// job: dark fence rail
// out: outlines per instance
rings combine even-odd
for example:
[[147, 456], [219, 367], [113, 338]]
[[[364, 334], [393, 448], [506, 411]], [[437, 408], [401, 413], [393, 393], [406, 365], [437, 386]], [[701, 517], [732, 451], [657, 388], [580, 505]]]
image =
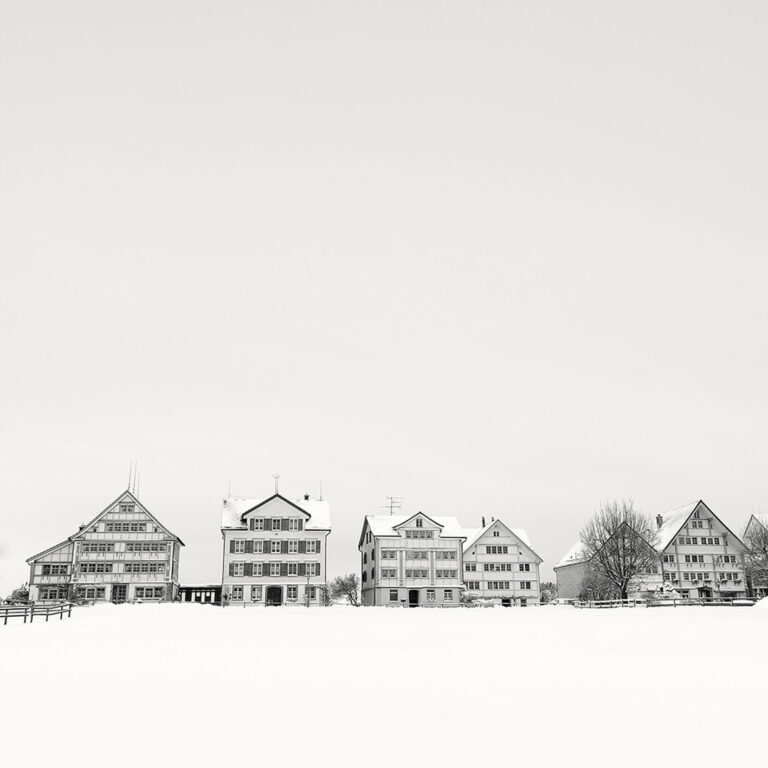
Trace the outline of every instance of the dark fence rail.
[[49, 605], [37, 605], [30, 603], [31, 604], [0, 606], [0, 617], [3, 621], [3, 625], [7, 625], [9, 618], [22, 618], [25, 624], [28, 618], [31, 624], [35, 617], [45, 617], [46, 623], [51, 616], [59, 616], [61, 621], [65, 614], [70, 618], [73, 605], [72, 603], [61, 603]]
[[644, 607], [649, 608], [660, 607], [697, 606], [725, 606], [750, 607], [756, 602], [758, 598], [741, 597], [737, 598], [721, 598], [673, 598], [613, 600], [583, 601], [574, 601], [573, 605], [578, 608], [600, 609], [605, 608], [631, 608]]

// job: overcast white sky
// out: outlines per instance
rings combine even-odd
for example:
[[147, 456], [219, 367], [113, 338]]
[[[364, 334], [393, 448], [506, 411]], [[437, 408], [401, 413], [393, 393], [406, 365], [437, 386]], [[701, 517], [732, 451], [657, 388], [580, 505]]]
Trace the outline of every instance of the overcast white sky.
[[181, 580], [216, 580], [220, 574], [220, 505], [230, 480], [234, 495], [268, 496], [277, 469], [286, 495], [317, 494], [321, 480], [333, 509], [330, 572], [358, 569], [357, 539], [364, 514], [381, 513], [387, 493], [405, 496], [405, 511], [458, 516], [468, 526], [491, 514], [528, 531], [549, 570], [574, 540], [584, 519], [605, 499], [630, 495], [648, 515], [701, 498], [735, 528], [767, 500], [766, 314], [768, 165], [767, 6], [761, 2], [153, 2], [0, 2], [0, 219], [2, 371], [0, 402], [0, 595], [28, 577], [25, 558], [71, 534], [126, 487], [130, 458], [139, 457], [142, 501], [184, 541]]

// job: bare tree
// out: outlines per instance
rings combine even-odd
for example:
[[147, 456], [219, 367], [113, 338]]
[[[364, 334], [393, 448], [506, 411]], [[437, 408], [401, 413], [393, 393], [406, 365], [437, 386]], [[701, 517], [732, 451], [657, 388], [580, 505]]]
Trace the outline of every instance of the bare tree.
[[557, 584], [553, 582], [546, 582], [541, 584], [540, 593], [540, 600], [541, 604], [551, 602], [557, 598]]
[[620, 595], [620, 591], [614, 582], [607, 578], [600, 569], [590, 564], [587, 568], [585, 575], [582, 581], [580, 591], [578, 596], [580, 600], [590, 600], [594, 601], [619, 599]]
[[657, 539], [656, 528], [650, 520], [636, 510], [631, 500], [606, 502], [587, 523], [579, 534], [585, 549], [584, 554], [590, 562], [590, 569], [616, 586], [621, 599], [627, 599], [629, 584], [634, 577], [648, 572], [658, 564], [659, 557], [654, 547]]
[[756, 588], [765, 589], [768, 585], [768, 528], [754, 517], [745, 530], [743, 541], [746, 547], [745, 558], [745, 567], [749, 584], [753, 594]]
[[330, 584], [331, 595], [334, 600], [344, 598], [353, 606], [359, 606], [359, 578], [355, 573], [342, 576], [336, 576]]

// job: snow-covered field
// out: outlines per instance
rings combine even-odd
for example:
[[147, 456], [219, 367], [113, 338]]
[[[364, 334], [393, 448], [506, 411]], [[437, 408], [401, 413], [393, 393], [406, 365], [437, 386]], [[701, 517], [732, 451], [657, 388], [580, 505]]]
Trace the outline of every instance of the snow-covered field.
[[759, 765], [766, 756], [764, 739], [768, 610], [768, 603], [751, 608], [687, 608], [586, 610], [563, 607], [458, 610], [352, 609], [224, 609], [195, 605], [110, 605], [76, 609], [70, 619], [24, 625], [17, 620], [0, 629], [0, 763], [4, 766], [329, 766], [580, 765], [617, 766], [680, 765], [734, 766], [744, 759]]

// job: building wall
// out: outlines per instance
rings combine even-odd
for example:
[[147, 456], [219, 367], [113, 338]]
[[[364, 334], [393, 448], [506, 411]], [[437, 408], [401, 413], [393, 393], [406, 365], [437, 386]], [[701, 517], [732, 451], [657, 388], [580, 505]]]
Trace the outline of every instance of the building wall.
[[578, 563], [554, 568], [556, 578], [558, 593], [558, 599], [562, 599], [569, 600], [578, 598], [581, 591], [582, 582], [586, 573], [587, 566], [586, 563]]
[[464, 568], [463, 578], [468, 594], [499, 601], [508, 601], [515, 605], [537, 605], [540, 601], [539, 557], [504, 525], [497, 520], [482, 536], [463, 552]]
[[[249, 603], [260, 605], [267, 604], [267, 587], [281, 587], [281, 603], [306, 604], [308, 591], [310, 604], [322, 604], [322, 588], [327, 582], [327, 544], [329, 531], [304, 528], [308, 515], [280, 498], [269, 501], [247, 516], [242, 528], [222, 529], [223, 552], [222, 594], [231, 602], [240, 604]], [[250, 518], [257, 520], [277, 519], [289, 521], [288, 525], [301, 525], [301, 530], [284, 529], [282, 522], [280, 529], [250, 530]], [[313, 564], [316, 575], [306, 577], [306, 564]], [[270, 575], [273, 563], [280, 567], [281, 575]], [[305, 551], [288, 552], [290, 542], [297, 542], [297, 548]], [[316, 542], [314, 554], [306, 552], [308, 542]], [[280, 542], [280, 553], [272, 553], [272, 542]], [[254, 575], [255, 567], [261, 565], [261, 575]], [[299, 572], [294, 575], [288, 575], [294, 568]], [[242, 575], [235, 575], [242, 566]], [[295, 591], [296, 598], [288, 597]], [[240, 547], [245, 551], [234, 551]]]
[[[429, 607], [448, 607], [460, 604], [462, 584], [462, 538], [441, 535], [441, 530], [425, 516], [420, 516], [408, 522], [393, 535], [376, 536], [366, 529], [360, 546], [361, 558], [361, 601], [363, 605], [392, 605], [410, 602], [410, 590], [418, 590], [418, 605]], [[409, 538], [410, 534], [416, 535], [419, 530], [430, 533], [430, 538]], [[390, 600], [390, 590], [397, 590], [397, 600]], [[416, 519], [422, 519], [422, 527], [417, 526]], [[422, 572], [426, 575], [414, 576], [414, 572]], [[384, 556], [393, 553], [394, 557]], [[395, 575], [384, 575], [391, 572]]]

